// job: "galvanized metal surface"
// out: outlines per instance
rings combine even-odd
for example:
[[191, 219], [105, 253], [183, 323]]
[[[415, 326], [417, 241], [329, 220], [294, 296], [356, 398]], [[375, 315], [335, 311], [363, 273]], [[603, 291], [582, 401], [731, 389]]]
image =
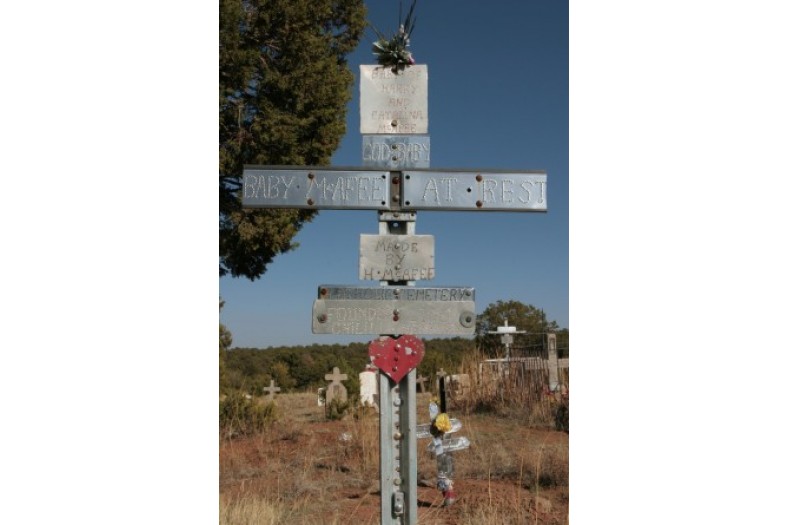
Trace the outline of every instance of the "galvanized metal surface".
[[359, 272], [359, 280], [368, 280], [404, 281], [433, 279], [435, 275], [434, 252], [434, 235], [373, 235], [361, 234], [360, 239]]
[[402, 221], [415, 220], [415, 210], [516, 211], [547, 212], [547, 175], [543, 172], [506, 172], [446, 170], [414, 170], [390, 171], [347, 168], [247, 166], [244, 170], [242, 197], [243, 206], [249, 208], [363, 209], [375, 209], [390, 214], [386, 219], [396, 218], [394, 214], [402, 216]]
[[362, 140], [362, 165], [366, 167], [393, 170], [400, 170], [406, 168], [430, 168], [430, 135], [363, 135]]
[[469, 301], [475, 300], [475, 287], [435, 287], [389, 286], [371, 286], [333, 285], [319, 285], [317, 293], [318, 298], [326, 300], [385, 301], [399, 302], [404, 301], [433, 302], [446, 302]]
[[400, 471], [403, 475], [403, 481], [401, 486], [405, 493], [405, 500], [406, 508], [403, 519], [403, 525], [415, 525], [417, 521], [418, 500], [417, 495], [417, 467], [418, 459], [417, 455], [416, 418], [416, 382], [417, 372], [415, 368], [399, 383], [399, 387], [403, 409], [400, 413], [400, 426], [402, 434], [402, 452], [400, 462]]
[[390, 68], [374, 65], [360, 65], [360, 133], [365, 134], [424, 134], [428, 132], [428, 73], [427, 66], [422, 64], [410, 66], [398, 74], [393, 73]]
[[381, 502], [380, 506], [381, 514], [381, 525], [401, 523], [399, 517], [394, 515], [394, 493], [399, 490], [395, 485], [395, 479], [401, 482], [397, 470], [399, 464], [401, 444], [394, 437], [394, 433], [398, 431], [393, 422], [399, 421], [399, 412], [401, 403], [396, 386], [387, 376], [380, 374], [379, 379], [380, 424], [379, 429], [380, 457], [380, 480]]
[[415, 525], [417, 521], [417, 456], [415, 431], [416, 423], [416, 397], [415, 386], [416, 372], [414, 369], [397, 384], [383, 374], [379, 374], [380, 428], [380, 486], [381, 492], [380, 521], [381, 525]]
[[[381, 234], [391, 233], [390, 228], [386, 226], [386, 223], [391, 223], [416, 222], [417, 212], [413, 211], [406, 212], [404, 211], [379, 211], [379, 217], [380, 225], [382, 229]], [[402, 233], [411, 233], [410, 231]]]
[[425, 170], [403, 170], [402, 193], [400, 204], [403, 209], [432, 210], [526, 211], [547, 211], [547, 176], [545, 172], [501, 172]]
[[371, 209], [386, 210], [390, 209], [390, 174], [386, 171], [308, 167], [287, 168], [283, 167], [250, 166], [244, 168], [243, 176], [242, 205], [248, 208], [296, 208], [319, 209]]
[[317, 299], [313, 304], [312, 319], [312, 333], [317, 334], [385, 334], [447, 335], [473, 335], [475, 330], [475, 302], [471, 300], [408, 300], [370, 299], [348, 300]]

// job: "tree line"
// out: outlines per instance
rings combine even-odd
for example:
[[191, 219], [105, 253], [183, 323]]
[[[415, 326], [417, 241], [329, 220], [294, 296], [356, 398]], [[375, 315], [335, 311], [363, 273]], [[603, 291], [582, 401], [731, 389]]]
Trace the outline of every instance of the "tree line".
[[[362, 342], [346, 344], [271, 347], [263, 350], [256, 348], [230, 348], [232, 336], [226, 326], [220, 324], [220, 395], [236, 391], [262, 396], [272, 380], [285, 392], [315, 390], [326, 385], [325, 375], [337, 367], [349, 377], [344, 383], [350, 394], [359, 393], [359, 374], [369, 362], [368, 343]], [[514, 301], [499, 301], [491, 304], [478, 316], [476, 337], [472, 339], [460, 337], [425, 339], [425, 355], [418, 367], [418, 375], [427, 377], [430, 382], [435, 380], [440, 369], [448, 373], [457, 373], [464, 359], [472, 356], [495, 358], [504, 356], [504, 346], [499, 335], [489, 334], [505, 323], [527, 333], [516, 335], [510, 354], [514, 357], [546, 356], [546, 333], [555, 332], [559, 357], [568, 357], [569, 333], [567, 329], [561, 329], [555, 321], [548, 321], [543, 311], [533, 306]]]
[[[351, 395], [359, 391], [358, 373], [364, 370], [369, 361], [368, 343], [351, 343], [347, 345], [334, 344], [330, 345], [320, 344], [305, 346], [274, 347], [263, 350], [255, 348], [235, 348], [222, 350], [220, 344], [220, 394], [226, 394], [232, 391], [240, 390], [250, 394], [261, 396], [265, 394], [263, 388], [268, 387], [272, 378], [283, 392], [300, 392], [317, 389], [326, 385], [325, 375], [337, 367], [349, 377], [343, 383]], [[425, 340], [425, 355], [418, 368], [419, 376], [435, 378], [438, 370], [452, 371], [458, 368], [463, 358], [476, 348], [475, 340], [457, 337], [453, 338]]]

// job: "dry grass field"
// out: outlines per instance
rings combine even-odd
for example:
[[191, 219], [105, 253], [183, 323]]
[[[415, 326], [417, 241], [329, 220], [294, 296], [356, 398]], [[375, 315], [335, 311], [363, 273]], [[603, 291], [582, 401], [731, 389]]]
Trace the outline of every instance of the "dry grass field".
[[[378, 418], [375, 412], [351, 415], [342, 420], [326, 421], [323, 407], [317, 407], [316, 394], [289, 394], [276, 396], [278, 420], [259, 435], [222, 441], [220, 448], [220, 525], [272, 525], [285, 524], [324, 525], [337, 524], [370, 525], [379, 523]], [[448, 507], [442, 507], [442, 493], [435, 487], [436, 461], [426, 450], [427, 441], [418, 441], [418, 523], [424, 525], [568, 524], [568, 433], [549, 429], [528, 428], [522, 420], [483, 414], [461, 414], [449, 412], [462, 420], [463, 428], [457, 435], [471, 439], [471, 448], [454, 454], [456, 503]], [[418, 423], [428, 422], [429, 394], [418, 394]]]

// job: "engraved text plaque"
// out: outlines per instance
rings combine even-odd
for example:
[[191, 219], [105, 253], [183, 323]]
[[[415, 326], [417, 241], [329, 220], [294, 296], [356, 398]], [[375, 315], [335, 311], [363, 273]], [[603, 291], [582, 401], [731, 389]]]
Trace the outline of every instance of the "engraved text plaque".
[[428, 76], [426, 65], [413, 65], [396, 74], [390, 68], [374, 65], [360, 65], [360, 130], [362, 134], [426, 134], [428, 130], [427, 94]]
[[435, 275], [434, 252], [434, 235], [373, 235], [361, 234], [360, 239], [359, 280], [409, 281], [433, 279]]

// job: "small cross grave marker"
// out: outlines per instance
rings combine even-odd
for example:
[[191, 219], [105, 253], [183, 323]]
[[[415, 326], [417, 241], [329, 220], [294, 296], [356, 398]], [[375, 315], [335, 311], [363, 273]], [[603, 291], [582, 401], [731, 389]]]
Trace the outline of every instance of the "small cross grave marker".
[[280, 387], [275, 386], [275, 380], [272, 379], [268, 387], [263, 388], [263, 391], [267, 392], [267, 401], [273, 401], [275, 394], [281, 391]]
[[348, 378], [347, 374], [341, 374], [338, 367], [334, 367], [332, 374], [325, 374], [325, 379], [331, 382], [326, 391], [326, 404], [330, 404], [335, 399], [338, 401], [343, 402], [347, 401], [347, 391], [345, 386], [340, 382]]
[[419, 391], [423, 393], [425, 392], [429, 392], [429, 391], [425, 385], [426, 379], [424, 376], [419, 376], [416, 380], [416, 385]]

